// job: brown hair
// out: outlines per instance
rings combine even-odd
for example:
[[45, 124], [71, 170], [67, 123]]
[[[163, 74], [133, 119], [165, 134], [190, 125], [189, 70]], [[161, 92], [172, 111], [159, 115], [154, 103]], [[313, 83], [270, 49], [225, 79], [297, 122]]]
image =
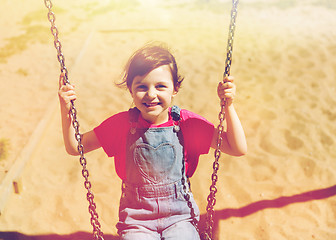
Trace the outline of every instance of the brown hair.
[[127, 86], [128, 89], [131, 89], [132, 83], [136, 76], [143, 76], [147, 74], [153, 70], [161, 66], [166, 65], [168, 66], [171, 72], [173, 80], [174, 86], [174, 90], [178, 91], [184, 78], [179, 74], [175, 58], [170, 52], [167, 47], [162, 44], [157, 44], [150, 43], [141, 48], [134, 53], [129, 60], [127, 64], [123, 75], [122, 82], [117, 85], [122, 86]]

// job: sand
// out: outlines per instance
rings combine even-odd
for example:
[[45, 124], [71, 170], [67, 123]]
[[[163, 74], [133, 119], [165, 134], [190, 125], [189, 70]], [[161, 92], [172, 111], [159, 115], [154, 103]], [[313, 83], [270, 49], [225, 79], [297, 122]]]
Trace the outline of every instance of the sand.
[[[240, 2], [234, 45], [234, 54], [231, 74], [235, 77], [237, 88], [235, 106], [245, 129], [248, 145], [248, 155], [239, 158], [222, 155], [220, 162], [215, 225], [216, 239], [252, 240], [318, 239], [323, 240], [336, 239], [336, 109], [336, 5], [331, 1], [249, 1]], [[42, 1], [2, 0], [0, 14], [0, 142], [5, 143], [6, 155], [0, 157], [0, 239], [91, 239], [91, 229], [78, 157], [68, 156], [65, 152], [62, 139], [57, 93], [59, 69], [46, 15], [47, 11]], [[224, 69], [230, 9], [230, 1], [142, 1], [72, 1], [58, 0], [53, 6], [71, 82], [76, 85], [78, 96], [76, 103], [82, 133], [90, 130], [110, 115], [129, 108], [132, 102], [128, 92], [113, 85], [120, 77], [124, 65], [131, 54], [148, 41], [163, 41], [169, 45], [176, 57], [181, 71], [186, 78], [174, 104], [202, 115], [217, 125], [219, 102], [216, 95], [216, 87]], [[120, 190], [120, 181], [115, 173], [113, 159], [109, 159], [101, 149], [86, 155], [99, 216], [106, 239], [117, 239], [116, 228]], [[197, 171], [191, 180], [195, 197], [204, 217], [214, 154], [212, 150], [208, 155], [202, 157]], [[13, 193], [12, 181], [18, 182], [18, 193]]]

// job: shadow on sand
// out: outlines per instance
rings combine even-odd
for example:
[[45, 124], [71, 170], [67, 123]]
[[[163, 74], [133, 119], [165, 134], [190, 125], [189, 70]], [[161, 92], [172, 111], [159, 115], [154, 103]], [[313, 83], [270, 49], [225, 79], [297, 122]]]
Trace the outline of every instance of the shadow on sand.
[[[225, 220], [232, 217], [237, 217], [242, 218], [253, 214], [264, 209], [279, 208], [285, 207], [285, 206], [297, 203], [302, 203], [310, 201], [325, 199], [336, 195], [336, 185], [330, 187], [306, 192], [290, 196], [283, 196], [275, 199], [269, 200], [263, 200], [252, 203], [243, 207], [234, 209], [235, 208], [229, 208], [215, 211], [214, 218], [214, 227], [213, 225], [214, 233], [214, 239], [218, 240], [219, 230], [219, 220]], [[200, 229], [204, 229], [206, 217], [205, 214], [201, 216]]]
[[[214, 220], [214, 239], [218, 240], [219, 230], [218, 232], [219, 221], [227, 219], [233, 217], [237, 217], [242, 218], [263, 210], [266, 209], [277, 208], [281, 208], [291, 204], [307, 202], [309, 201], [325, 199], [336, 195], [336, 185], [330, 187], [311, 191], [298, 194], [291, 196], [287, 196], [281, 197], [271, 200], [262, 200], [237, 209], [229, 208], [215, 211]], [[92, 240], [92, 234], [87, 232], [79, 232], [67, 235], [48, 234], [44, 235], [29, 236], [21, 233], [15, 232], [0, 232], [0, 240]], [[106, 234], [108, 235], [104, 235], [104, 240], [116, 240], [120, 238], [118, 236], [110, 235]], [[200, 226], [200, 230], [204, 229], [206, 216], [204, 213], [201, 217]]]

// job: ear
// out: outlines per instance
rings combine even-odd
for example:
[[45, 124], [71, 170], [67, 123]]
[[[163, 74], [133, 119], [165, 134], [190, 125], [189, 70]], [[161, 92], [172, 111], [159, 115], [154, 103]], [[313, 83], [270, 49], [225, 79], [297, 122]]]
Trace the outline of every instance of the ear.
[[177, 95], [178, 91], [174, 90], [172, 96], [173, 97], [175, 97]]

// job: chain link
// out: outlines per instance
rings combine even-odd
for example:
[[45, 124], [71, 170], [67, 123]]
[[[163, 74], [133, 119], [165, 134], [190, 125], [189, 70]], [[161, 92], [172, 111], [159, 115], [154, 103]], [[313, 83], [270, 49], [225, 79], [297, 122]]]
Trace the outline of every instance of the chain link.
[[[210, 192], [207, 198], [208, 204], [206, 208], [207, 212], [206, 219], [206, 224], [205, 231], [201, 233], [201, 240], [213, 240], [213, 226], [214, 222], [213, 219], [214, 211], [214, 207], [216, 203], [216, 197], [217, 189], [216, 184], [218, 179], [219, 161], [221, 154], [220, 147], [222, 142], [222, 138], [221, 136], [224, 130], [225, 111], [225, 107], [226, 103], [224, 99], [221, 102], [221, 109], [218, 117], [219, 119], [218, 131], [217, 146], [214, 154], [215, 158], [213, 165], [213, 173], [211, 177], [212, 183], [210, 187]], [[230, 75], [230, 69], [232, 61], [233, 43], [234, 37], [235, 25], [237, 14], [237, 8], [239, 0], [232, 0], [231, 20], [230, 23], [228, 40], [227, 45], [227, 54], [226, 58], [224, 75], [223, 77], [224, 79]]]
[[[198, 220], [196, 217], [195, 211], [191, 201], [190, 202], [191, 197], [190, 196], [189, 191], [191, 191], [191, 186], [188, 178], [187, 183], [186, 182], [186, 178], [185, 163], [185, 159], [183, 156], [182, 161], [182, 177], [181, 182], [183, 187], [184, 195], [184, 199], [185, 199], [190, 210], [190, 212], [192, 219], [192, 223], [196, 229], [196, 230], [199, 234], [198, 221]], [[189, 190], [187, 189], [187, 185], [185, 184], [188, 184], [189, 188]]]
[[[84, 155], [84, 148], [82, 144], [82, 136], [79, 130], [79, 123], [77, 119], [77, 111], [74, 104], [72, 100], [69, 113], [72, 118], [72, 125], [75, 131], [75, 137], [78, 143], [77, 149], [80, 156], [80, 163], [82, 167], [82, 175], [84, 179], [84, 186], [87, 191], [87, 195], [86, 197], [89, 204], [88, 210], [91, 216], [90, 222], [93, 228], [93, 234], [94, 240], [104, 240], [103, 236], [103, 232], [101, 230], [101, 226], [98, 220], [98, 215], [96, 211], [96, 205], [94, 201], [94, 195], [91, 189], [91, 183], [89, 180], [89, 172], [86, 167], [87, 163], [86, 159]], [[60, 70], [64, 75], [63, 84], [70, 84], [68, 77], [68, 71], [65, 65], [65, 58], [62, 52], [62, 46], [60, 41], [58, 37], [59, 33], [55, 23], [56, 18], [54, 13], [52, 11], [52, 4], [51, 0], [44, 0], [45, 6], [47, 7], [48, 11], [47, 17], [51, 25], [51, 32], [54, 38], [54, 46], [57, 51], [57, 58], [60, 64]]]
[[239, 0], [232, 0], [231, 20], [230, 22], [228, 38], [227, 47], [227, 54], [226, 61], [225, 65], [224, 78], [230, 75], [230, 70], [232, 61], [233, 49], [234, 34], [236, 25], [237, 10], [238, 6]]

